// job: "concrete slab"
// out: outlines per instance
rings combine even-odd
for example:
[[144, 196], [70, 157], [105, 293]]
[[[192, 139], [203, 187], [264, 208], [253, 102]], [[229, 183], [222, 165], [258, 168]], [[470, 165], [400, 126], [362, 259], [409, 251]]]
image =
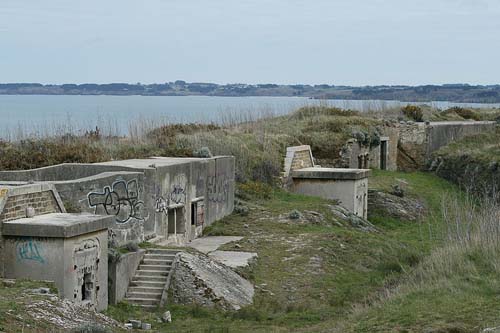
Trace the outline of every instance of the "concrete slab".
[[221, 246], [228, 243], [241, 240], [244, 237], [234, 236], [210, 236], [196, 239], [186, 245], [191, 247], [203, 253], [207, 254], [207, 253], [215, 251]]
[[371, 175], [371, 169], [359, 169], [337, 168], [330, 168], [312, 167], [310, 168], [305, 168], [292, 171], [291, 175], [294, 178], [319, 179], [351, 180], [356, 180], [366, 178]]
[[91, 214], [78, 214], [55, 213], [51, 214], [41, 215], [31, 218], [26, 218], [5, 222], [3, 224], [3, 236], [26, 236], [30, 237], [67, 238], [102, 230], [110, 228], [114, 223], [112, 216], [103, 216]]
[[228, 251], [217, 251], [219, 250], [208, 253], [209, 257], [227, 266], [232, 268], [245, 267], [249, 265], [250, 260], [258, 257], [257, 253], [246, 252]]

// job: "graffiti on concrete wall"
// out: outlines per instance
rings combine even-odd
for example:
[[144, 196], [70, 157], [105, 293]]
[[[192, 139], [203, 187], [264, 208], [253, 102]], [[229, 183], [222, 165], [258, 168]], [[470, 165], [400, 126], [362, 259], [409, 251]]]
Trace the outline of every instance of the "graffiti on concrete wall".
[[170, 202], [170, 204], [185, 204], [187, 199], [187, 195], [186, 190], [187, 180], [185, 175], [183, 174], [178, 174], [174, 179], [172, 183], [169, 196]]
[[162, 196], [159, 196], [156, 200], [155, 205], [155, 209], [157, 213], [163, 213], [167, 215], [168, 213], [168, 203], [166, 199]]
[[171, 184], [169, 193], [165, 195], [157, 194], [155, 204], [155, 209], [157, 213], [161, 213], [168, 214], [169, 206], [186, 204], [187, 200], [187, 193], [186, 189], [187, 183], [187, 179], [184, 174], [180, 174], [175, 176]]
[[115, 181], [111, 186], [107, 186], [103, 188], [102, 192], [91, 192], [87, 195], [89, 207], [94, 208], [95, 214], [103, 214], [116, 216], [116, 223], [125, 223], [132, 219], [143, 221], [148, 217], [144, 206], [144, 202], [139, 199], [139, 188], [137, 179], [134, 179], [127, 182], [124, 180]]
[[16, 243], [16, 255], [19, 260], [28, 260], [33, 261], [44, 264], [45, 260], [42, 255], [41, 249], [41, 245], [33, 238], [29, 237], [30, 238], [23, 238], [19, 239]]
[[219, 177], [213, 176], [209, 176], [207, 180], [207, 184], [208, 200], [212, 202], [217, 202], [222, 203], [228, 201], [229, 191], [229, 182], [228, 178], [224, 175], [217, 176]]

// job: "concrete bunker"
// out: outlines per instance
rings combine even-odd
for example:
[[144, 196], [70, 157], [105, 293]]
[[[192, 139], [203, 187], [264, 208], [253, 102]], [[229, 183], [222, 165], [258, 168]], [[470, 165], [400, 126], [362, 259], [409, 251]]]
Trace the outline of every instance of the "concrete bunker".
[[323, 168], [319, 166], [315, 166], [310, 147], [306, 145], [305, 146], [291, 147], [287, 149], [287, 155], [285, 161], [284, 183], [287, 188], [295, 193], [317, 196], [329, 199], [339, 200], [340, 204], [354, 214], [363, 218], [367, 218], [368, 181], [371, 171], [367, 169], [327, 168]]
[[360, 169], [401, 170], [417, 170], [424, 169], [436, 150], [456, 140], [473, 135], [494, 130], [497, 122], [487, 121], [453, 121], [431, 122], [404, 122], [388, 121], [378, 129], [380, 135], [377, 144], [366, 144], [355, 138], [349, 139], [340, 151], [340, 161], [338, 165], [343, 168]]
[[[133, 300], [144, 274], [160, 274], [162, 279], [168, 266], [158, 265], [156, 261], [139, 264], [144, 258], [144, 252], [139, 252], [117, 268], [108, 273], [108, 246], [120, 246], [130, 241], [137, 242], [147, 240], [164, 245], [183, 245], [200, 235], [204, 227], [232, 212], [234, 199], [234, 157], [196, 158], [176, 158], [154, 157], [147, 159], [128, 160], [91, 164], [64, 164], [32, 170], [0, 172], [0, 277], [37, 279], [54, 281], [62, 297], [72, 301], [76, 304], [101, 310], [106, 309], [108, 302], [108, 280], [113, 285], [109, 288], [111, 303], [124, 298], [127, 291], [128, 299]], [[158, 256], [163, 254], [154, 253], [145, 255]], [[157, 284], [169, 284], [163, 280]], [[140, 277], [137, 281], [136, 269]], [[147, 267], [141, 271], [140, 266]], [[66, 213], [66, 209], [74, 213]]]
[[148, 240], [164, 245], [169, 244], [181, 245], [199, 236], [203, 228], [232, 212], [234, 199], [234, 157], [221, 156], [212, 158], [175, 158], [159, 157], [89, 164], [64, 164], [32, 170], [0, 172], [0, 185], [16, 182], [25, 184], [29, 182], [53, 185], [70, 211], [85, 212], [113, 217], [114, 223], [110, 231], [110, 240], [113, 244], [122, 245], [130, 241], [137, 242]]
[[0, 260], [0, 276], [7, 278], [24, 278], [53, 281], [58, 289], [60, 296], [77, 304], [98, 310], [105, 310], [108, 304], [107, 283], [107, 274], [108, 229], [113, 223], [112, 217], [89, 214], [67, 214], [59, 196], [53, 185], [49, 184], [20, 185], [2, 186], [0, 190], [0, 245], [1, 249]]

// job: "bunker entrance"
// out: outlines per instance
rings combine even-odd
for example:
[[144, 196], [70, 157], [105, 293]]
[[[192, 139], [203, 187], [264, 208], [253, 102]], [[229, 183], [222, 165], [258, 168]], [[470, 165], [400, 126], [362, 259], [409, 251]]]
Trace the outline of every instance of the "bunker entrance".
[[382, 170], [386, 170], [387, 168], [387, 151], [388, 141], [386, 140], [380, 142], [380, 169]]
[[199, 201], [197, 202], [193, 202], [191, 206], [191, 225], [196, 226], [200, 226], [204, 224], [204, 203], [203, 201]]
[[167, 231], [168, 233], [167, 238], [172, 235], [176, 236], [179, 234], [184, 234], [186, 230], [185, 221], [185, 208], [183, 204], [180, 208], [179, 206], [171, 208], [168, 211]]

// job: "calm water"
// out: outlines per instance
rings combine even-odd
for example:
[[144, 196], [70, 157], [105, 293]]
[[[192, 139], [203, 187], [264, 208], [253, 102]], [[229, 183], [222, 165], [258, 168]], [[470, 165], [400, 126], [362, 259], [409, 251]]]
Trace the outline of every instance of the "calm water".
[[[396, 101], [364, 101], [336, 100], [320, 101], [297, 97], [217, 97], [195, 96], [176, 97], [152, 96], [56, 96], [34, 95], [0, 95], [0, 137], [13, 139], [30, 135], [45, 135], [70, 132], [77, 133], [98, 126], [106, 132], [112, 134], [123, 134], [140, 131], [141, 127], [170, 122], [218, 122], [234, 120], [251, 120], [264, 115], [278, 115], [288, 113], [302, 106], [324, 104], [361, 111], [394, 107], [407, 104]], [[456, 105], [473, 107], [483, 106], [500, 107], [500, 104], [463, 104], [443, 102], [432, 102], [433, 106], [444, 109]]]

